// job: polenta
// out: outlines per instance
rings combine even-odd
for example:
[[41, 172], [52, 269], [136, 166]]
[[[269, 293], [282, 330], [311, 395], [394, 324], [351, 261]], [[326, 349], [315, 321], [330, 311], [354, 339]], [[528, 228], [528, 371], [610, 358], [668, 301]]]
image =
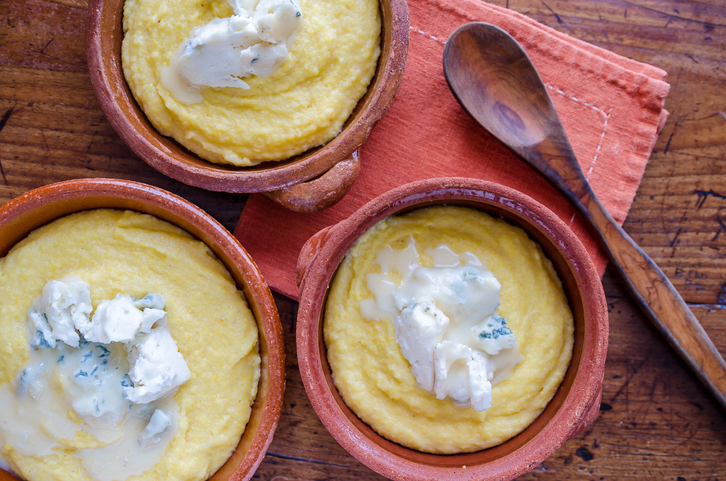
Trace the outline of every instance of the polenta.
[[124, 7], [122, 61], [124, 75], [135, 98], [152, 124], [161, 134], [172, 137], [185, 147], [208, 161], [250, 167], [264, 161], [283, 160], [328, 142], [337, 135], [359, 100], [365, 93], [374, 74], [380, 52], [380, 30], [379, 5], [377, 0], [300, 0], [303, 22], [289, 48], [288, 58], [267, 78], [253, 76], [244, 79], [250, 89], [227, 87], [202, 89], [203, 102], [188, 104], [181, 103], [161, 85], [160, 75], [193, 29], [208, 24], [213, 18], [228, 18], [234, 12], [226, 0], [127, 0]]
[[[120, 293], [140, 299], [150, 293], [158, 293], [165, 301], [167, 326], [192, 374], [172, 397], [179, 411], [176, 431], [158, 462], [131, 480], [203, 480], [212, 475], [227, 459], [237, 445], [250, 415], [260, 376], [257, 327], [254, 317], [230, 275], [206, 245], [183, 230], [155, 217], [130, 211], [100, 209], [66, 216], [36, 230], [16, 245], [0, 263], [0, 353], [0, 388], [12, 384], [31, 352], [27, 328], [29, 308], [47, 281], [72, 276], [88, 283], [94, 311], [102, 299], [113, 299]], [[84, 428], [84, 421], [70, 409], [66, 417], [85, 435], [59, 439], [49, 455], [29, 456], [23, 447], [3, 443], [0, 447], [0, 456], [14, 472], [28, 480], [63, 480], [126, 479], [129, 473], [109, 472], [94, 476], [83, 462], [89, 448], [115, 447], [112, 441], [95, 439]], [[117, 343], [110, 343], [107, 349], [116, 350]]]
[[[404, 446], [424, 452], [446, 454], [472, 452], [500, 444], [522, 431], [542, 412], [563, 379], [571, 358], [574, 339], [573, 318], [563, 289], [551, 262], [543, 255], [541, 248], [520, 229], [474, 209], [450, 206], [425, 208], [381, 221], [360, 237], [341, 263], [331, 285], [324, 317], [324, 337], [335, 384], [347, 405], [365, 422], [381, 435]], [[450, 398], [437, 399], [435, 395], [417, 386], [409, 362], [405, 359], [397, 342], [393, 320], [367, 320], [361, 313], [361, 301], [373, 297], [365, 278], [380, 271], [375, 257], [381, 248], [387, 245], [394, 249], [403, 249], [412, 237], [420, 253], [444, 245], [457, 254], [471, 252], [501, 283], [499, 312], [516, 336], [524, 360], [514, 367], [511, 376], [492, 387], [492, 407], [478, 413], [473, 407], [457, 408]], [[431, 267], [432, 258], [422, 253], [421, 260], [425, 267]]]

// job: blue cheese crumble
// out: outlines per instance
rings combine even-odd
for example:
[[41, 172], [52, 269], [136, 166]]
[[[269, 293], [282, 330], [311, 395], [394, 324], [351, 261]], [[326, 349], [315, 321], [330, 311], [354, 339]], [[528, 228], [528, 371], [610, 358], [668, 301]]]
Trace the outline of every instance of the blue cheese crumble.
[[191, 374], [168, 329], [164, 326], [158, 326], [146, 334], [139, 335], [133, 340], [127, 344], [129, 367], [130, 365], [129, 376], [133, 386], [124, 386], [123, 391], [126, 398], [135, 403], [149, 403], [176, 391], [179, 386], [190, 379]]
[[[102, 447], [91, 447], [75, 451], [88, 471], [96, 473], [97, 480], [116, 479], [110, 467], [124, 458], [134, 460], [128, 475], [139, 474], [154, 465], [163, 454], [176, 429], [179, 410], [173, 399], [174, 392], [192, 375], [167, 326], [164, 300], [160, 294], [151, 293], [138, 300], [121, 293], [111, 300], [102, 300], [93, 313], [89, 285], [79, 278], [67, 277], [45, 284], [39, 297], [34, 300], [28, 313], [27, 326], [32, 353], [12, 385], [0, 386], [0, 438], [27, 455], [39, 456], [50, 454], [61, 445], [63, 439], [73, 439], [81, 428], [100, 442]], [[44, 415], [38, 418], [21, 415], [31, 404]], [[69, 412], [74, 413], [80, 424], [70, 421]]]
[[169, 414], [157, 408], [152, 415], [147, 425], [139, 437], [139, 443], [142, 447], [146, 447], [152, 444], [159, 444], [162, 439], [162, 434], [168, 430], [172, 425], [172, 420]]
[[503, 317], [498, 314], [500, 284], [491, 272], [471, 253], [456, 254], [444, 245], [425, 251], [433, 260], [433, 268], [423, 267], [413, 238], [409, 238], [406, 248], [397, 250], [387, 245], [377, 253], [376, 262], [381, 268], [381, 274], [369, 274], [366, 280], [368, 288], [375, 297], [361, 301], [360, 308], [364, 319], [392, 320], [395, 328], [395, 336], [404, 358], [409, 362], [418, 387], [435, 394], [438, 399], [450, 398], [457, 407], [471, 407], [480, 412], [491, 407], [493, 385], [510, 376], [514, 367], [523, 360], [516, 338]]
[[163, 299], [158, 294], [154, 295], [154, 302], [147, 300], [148, 296], [138, 300], [124, 294], [119, 294], [112, 300], [104, 300], [100, 302], [93, 316], [89, 330], [84, 333], [85, 340], [104, 343], [117, 342], [126, 343], [132, 341], [139, 334], [146, 334], [150, 332], [152, 325], [165, 318]]
[[202, 101], [201, 88], [208, 87], [220, 88], [225, 87], [246, 89], [251, 88], [243, 79], [251, 76], [270, 77], [288, 56], [288, 47], [294, 40], [295, 34], [302, 24], [302, 12], [296, 0], [228, 0], [235, 14], [227, 18], [215, 18], [205, 25], [194, 28], [189, 38], [182, 43], [168, 66], [161, 68], [161, 84], [181, 103], [190, 104]]
[[80, 332], [86, 332], [90, 326], [89, 316], [92, 310], [90, 295], [87, 284], [79, 278], [68, 276], [59, 281], [52, 280], [45, 284], [39, 297], [34, 300], [28, 315], [28, 326], [31, 348], [54, 348], [59, 341], [73, 347], [78, 347], [80, 339]]

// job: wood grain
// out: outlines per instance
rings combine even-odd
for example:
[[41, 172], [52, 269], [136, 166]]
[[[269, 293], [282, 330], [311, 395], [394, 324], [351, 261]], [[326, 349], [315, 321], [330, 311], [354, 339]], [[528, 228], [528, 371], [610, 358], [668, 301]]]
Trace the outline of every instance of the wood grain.
[[[722, 0], [697, 1], [679, 0], [497, 0], [492, 3], [516, 10], [560, 31], [615, 52], [668, 70], [672, 87], [665, 106], [672, 114], [661, 134], [624, 227], [670, 278], [722, 353], [726, 354], [726, 58], [726, 6]], [[142, 181], [170, 190], [199, 205], [232, 231], [246, 199], [245, 195], [217, 194], [189, 187], [162, 176], [133, 155], [112, 130], [93, 93], [86, 69], [84, 44], [85, 0], [2, 0], [0, 10], [0, 203], [38, 186], [69, 178], [108, 176]], [[521, 479], [564, 480], [726, 480], [726, 415], [632, 301], [610, 268], [604, 278], [610, 313], [611, 333], [600, 417], [590, 429], [565, 444], [554, 455]], [[255, 478], [265, 480], [382, 479], [351, 457], [331, 438], [311, 409], [297, 371], [294, 336], [297, 303], [275, 295], [284, 328], [287, 356], [288, 380], [283, 413], [275, 439]]]

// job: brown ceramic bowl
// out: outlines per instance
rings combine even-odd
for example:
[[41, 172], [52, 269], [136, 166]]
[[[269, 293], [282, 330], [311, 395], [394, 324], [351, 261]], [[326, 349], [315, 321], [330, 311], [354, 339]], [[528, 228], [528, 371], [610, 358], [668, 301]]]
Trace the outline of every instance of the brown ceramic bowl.
[[[273, 437], [281, 411], [285, 384], [285, 370], [284, 347], [281, 326], [276, 307], [270, 291], [255, 264], [236, 239], [219, 223], [198, 207], [175, 195], [156, 187], [129, 181], [110, 179], [84, 179], [63, 182], [42, 187], [21, 195], [0, 207], [0, 257], [4, 257], [13, 246], [35, 229], [68, 214], [96, 208], [128, 209], [153, 215], [182, 228], [204, 242], [225, 266], [245, 295], [258, 324], [261, 373], [257, 394], [248, 423], [236, 449], [227, 461], [211, 479], [216, 481], [231, 480], [239, 481], [250, 479], [261, 462]], [[15, 477], [0, 469], [0, 480], [11, 480]]]
[[121, 65], [122, 23], [123, 0], [91, 0], [89, 4], [86, 40], [89, 74], [102, 108], [116, 131], [137, 155], [158, 171], [181, 182], [208, 190], [239, 193], [266, 192], [269, 197], [291, 209], [303, 212], [316, 211], [330, 206], [342, 198], [352, 185], [359, 170], [357, 150], [367, 138], [373, 126], [383, 115], [392, 101], [401, 79], [407, 57], [409, 28], [407, 0], [380, 0], [380, 12], [382, 21], [381, 52], [376, 71], [367, 92], [344, 125], [339, 135], [327, 144], [281, 162], [265, 162], [255, 167], [239, 167], [212, 163], [200, 158], [169, 137], [163, 136], [156, 131], [134, 99], [125, 81]]
[[[449, 178], [420, 181], [397, 188], [374, 199], [347, 219], [316, 234], [303, 248], [298, 261], [298, 284], [300, 288], [300, 301], [297, 325], [297, 345], [299, 365], [303, 382], [314, 409], [327, 429], [344, 448], [361, 462], [377, 472], [392, 479], [409, 480], [431, 479], [442, 480], [501, 480], [513, 478], [531, 469], [544, 460], [567, 440], [592, 423], [598, 414], [607, 347], [608, 321], [606, 302], [599, 276], [583, 246], [569, 228], [552, 212], [528, 196], [500, 185], [473, 179]], [[389, 216], [428, 206], [441, 204], [469, 206], [502, 218], [526, 231], [541, 247], [553, 264], [563, 284], [575, 320], [575, 339], [573, 357], [562, 384], [542, 414], [523, 432], [501, 445], [474, 453], [455, 455], [433, 455], [412, 450], [384, 439], [358, 418], [345, 404], [333, 383], [327, 359], [322, 327], [327, 290], [341, 260], [359, 237], [377, 222]]]

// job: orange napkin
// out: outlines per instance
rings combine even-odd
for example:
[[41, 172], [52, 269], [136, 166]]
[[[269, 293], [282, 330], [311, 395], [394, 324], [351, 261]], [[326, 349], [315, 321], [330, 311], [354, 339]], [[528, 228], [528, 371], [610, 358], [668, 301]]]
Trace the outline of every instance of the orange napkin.
[[294, 299], [299, 295], [294, 276], [297, 257], [304, 242], [317, 231], [348, 216], [372, 198], [399, 185], [424, 178], [451, 176], [473, 177], [497, 182], [522, 191], [547, 206], [570, 225], [583, 242], [600, 272], [604, 272], [606, 259], [569, 203], [536, 172], [481, 129], [458, 104], [448, 88], [443, 72], [442, 55], [446, 39], [459, 25], [474, 21], [483, 21], [497, 25], [509, 32], [523, 45], [547, 86], [583, 171], [606, 208], [621, 225], [628, 212], [658, 134], [667, 116], [663, 106], [669, 88], [663, 70], [625, 58], [557, 32], [515, 12], [474, 0], [410, 0], [410, 46], [406, 68], [399, 90], [387, 114], [376, 126], [361, 150], [361, 172], [349, 194], [334, 207], [315, 214], [301, 214], [290, 212], [261, 195], [250, 195], [234, 234], [255, 260], [272, 289]]

